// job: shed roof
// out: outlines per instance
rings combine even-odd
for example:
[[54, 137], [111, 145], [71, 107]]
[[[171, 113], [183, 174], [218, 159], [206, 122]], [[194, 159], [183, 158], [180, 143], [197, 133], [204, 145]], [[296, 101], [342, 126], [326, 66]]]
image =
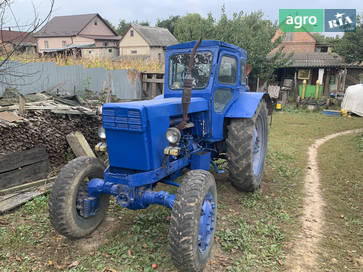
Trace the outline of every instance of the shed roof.
[[166, 46], [177, 43], [178, 42], [176, 38], [170, 33], [168, 29], [164, 28], [157, 27], [143, 26], [135, 24], [132, 24], [130, 27], [134, 28], [145, 40], [149, 45], [150, 46]]
[[117, 34], [103, 19], [99, 14], [95, 13], [93, 14], [70, 15], [68, 16], [56, 16], [49, 21], [41, 30], [34, 35], [36, 37], [54, 37], [75, 36], [81, 32], [89, 23], [90, 21], [96, 17], [98, 17], [108, 26], [115, 36], [117, 36]]
[[311, 53], [295, 53], [292, 55], [291, 62], [286, 66], [289, 67], [337, 67], [345, 65], [344, 58], [339, 55], [335, 53], [318, 52], [315, 52]]
[[35, 38], [28, 32], [15, 31], [7, 30], [0, 30], [0, 42], [18, 43], [27, 44], [35, 44], [36, 42]]

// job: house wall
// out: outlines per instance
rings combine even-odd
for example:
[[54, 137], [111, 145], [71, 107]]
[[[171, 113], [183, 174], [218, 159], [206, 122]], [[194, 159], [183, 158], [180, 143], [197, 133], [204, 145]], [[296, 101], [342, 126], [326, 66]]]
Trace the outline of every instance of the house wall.
[[[102, 20], [98, 17], [97, 17], [90, 21], [89, 24], [78, 34], [83, 35], [110, 35], [115, 36], [115, 35], [106, 24], [104, 24]], [[97, 25], [95, 25], [95, 21], [97, 21]]]
[[[119, 45], [120, 51], [120, 56], [150, 56], [151, 52], [150, 48], [148, 44], [143, 38], [135, 29], [131, 27], [126, 33]], [[132, 36], [130, 35], [131, 31], [133, 31], [134, 35]], [[136, 51], [136, 53], [134, 52], [132, 51]]]
[[116, 47], [112, 47], [114, 48], [93, 48], [81, 49], [81, 52], [82, 58], [90, 59], [94, 58], [101, 59], [111, 59], [118, 56], [119, 54], [119, 49]]
[[[95, 43], [96, 47], [117, 47], [117, 45], [118, 41], [114, 41], [100, 40], [96, 40]], [[105, 45], [105, 42], [107, 42], [107, 45]]]
[[48, 48], [62, 48], [62, 41], [66, 41], [66, 44], [69, 45], [73, 43], [72, 38], [70, 37], [48, 37], [46, 38], [37, 38], [37, 48], [38, 52], [40, 52], [45, 49], [45, 41], [48, 41]]
[[164, 51], [163, 47], [151, 47], [150, 50], [150, 57], [151, 59], [163, 62], [165, 58], [165, 49]]

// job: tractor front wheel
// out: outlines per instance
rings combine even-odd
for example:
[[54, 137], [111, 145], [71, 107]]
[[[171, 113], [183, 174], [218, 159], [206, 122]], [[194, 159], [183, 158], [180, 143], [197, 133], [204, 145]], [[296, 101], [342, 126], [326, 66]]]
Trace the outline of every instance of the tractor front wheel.
[[52, 189], [49, 202], [49, 207], [50, 221], [54, 228], [61, 234], [69, 238], [81, 238], [93, 232], [103, 220], [108, 206], [109, 196], [107, 195], [101, 195], [98, 201], [98, 206], [95, 215], [87, 217], [84, 216], [83, 211], [83, 201], [87, 196], [87, 185], [90, 180], [94, 178], [103, 178], [103, 174], [105, 167], [103, 163], [99, 159], [91, 157], [79, 157], [69, 162], [66, 166], [62, 168]]
[[238, 190], [251, 192], [259, 188], [262, 179], [267, 148], [268, 125], [266, 101], [261, 101], [252, 119], [232, 119], [228, 128], [228, 134], [226, 142], [227, 146], [228, 168], [231, 182]]
[[171, 250], [171, 256], [174, 263], [179, 271], [192, 272], [202, 271], [204, 268], [209, 258], [214, 240], [214, 236], [216, 223], [217, 207], [217, 197], [215, 180], [213, 176], [210, 172], [203, 170], [192, 170], [185, 175], [176, 195], [172, 211], [170, 228], [169, 233], [169, 239]]

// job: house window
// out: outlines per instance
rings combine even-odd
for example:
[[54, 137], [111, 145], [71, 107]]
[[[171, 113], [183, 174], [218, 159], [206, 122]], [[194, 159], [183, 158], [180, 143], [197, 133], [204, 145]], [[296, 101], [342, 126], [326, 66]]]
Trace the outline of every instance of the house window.
[[94, 20], [94, 25], [98, 25], [98, 21], [96, 20]]
[[112, 49], [108, 49], [108, 52], [111, 53], [112, 53]]
[[66, 41], [62, 41], [62, 47], [66, 47], [67, 46]]
[[93, 51], [89, 51], [89, 54], [93, 53], [91, 52]]
[[131, 54], [137, 54], [137, 50], [131, 50]]
[[49, 44], [48, 41], [44, 41], [44, 46], [45, 48], [49, 48]]
[[108, 46], [108, 42], [104, 42], [104, 45], [105, 47]]
[[130, 30], [130, 36], [133, 37], [134, 37], [134, 31], [132, 30]]

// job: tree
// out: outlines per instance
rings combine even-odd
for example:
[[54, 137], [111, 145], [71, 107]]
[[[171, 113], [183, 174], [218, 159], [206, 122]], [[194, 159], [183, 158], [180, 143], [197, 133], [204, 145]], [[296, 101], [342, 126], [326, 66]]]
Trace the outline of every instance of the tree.
[[174, 33], [174, 29], [175, 25], [180, 18], [180, 16], [171, 16], [167, 19], [163, 19], [165, 20], [158, 19], [156, 26], [164, 28], [167, 28], [173, 35]]
[[347, 63], [363, 62], [363, 20], [362, 16], [357, 16], [356, 32], [345, 32], [342, 38], [337, 41], [334, 51], [345, 58]]
[[264, 20], [262, 11], [245, 14], [241, 11], [233, 14], [232, 18], [228, 18], [224, 7], [222, 7], [220, 20], [216, 21], [210, 13], [206, 19], [197, 14], [189, 14], [177, 20], [174, 26], [174, 34], [180, 42], [202, 39], [213, 39], [222, 41], [237, 45], [247, 51], [248, 59], [248, 63], [252, 65], [252, 71], [249, 80], [256, 81], [258, 77], [262, 81], [272, 78], [274, 70], [288, 62], [289, 57], [282, 53], [282, 50], [278, 50], [272, 57], [268, 54], [280, 44], [281, 38], [272, 43], [271, 40], [277, 28], [277, 23], [273, 23], [269, 20]]
[[200, 38], [205, 39], [210, 39], [212, 34], [210, 31], [214, 29], [214, 20], [212, 16], [213, 15], [209, 15], [207, 19], [203, 18], [200, 14], [196, 13], [192, 14], [187, 14], [186, 16], [182, 17], [174, 23], [174, 35], [178, 41], [182, 42], [194, 40], [199, 40]]

